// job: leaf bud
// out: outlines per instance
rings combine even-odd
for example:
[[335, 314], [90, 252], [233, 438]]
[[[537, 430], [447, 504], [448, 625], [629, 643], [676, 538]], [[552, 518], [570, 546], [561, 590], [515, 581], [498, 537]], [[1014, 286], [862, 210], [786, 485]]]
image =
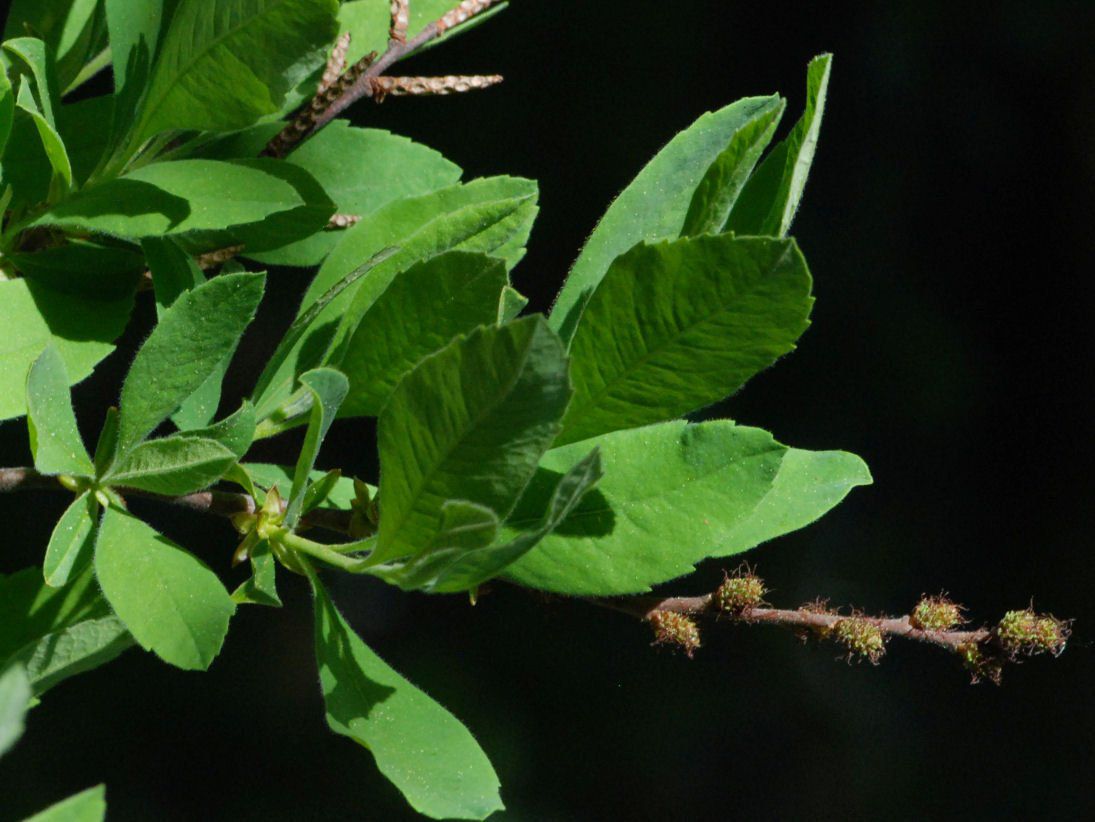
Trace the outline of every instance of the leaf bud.
[[963, 622], [962, 607], [944, 596], [923, 596], [910, 614], [909, 621], [913, 628], [925, 631], [945, 631], [950, 630]]
[[736, 572], [733, 576], [727, 575], [722, 583], [713, 593], [712, 604], [720, 612], [739, 616], [746, 615], [754, 608], [763, 604], [763, 598], [767, 590], [762, 580], [745, 567]]
[[679, 646], [691, 658], [695, 650], [701, 646], [701, 641], [698, 625], [692, 618], [684, 614], [670, 611], [655, 610], [646, 617], [654, 630], [655, 640], [654, 644], [663, 644]]
[[831, 637], [848, 649], [848, 660], [865, 659], [872, 664], [877, 664], [885, 652], [885, 639], [879, 626], [872, 621], [862, 617], [854, 616], [838, 620], [833, 624], [830, 633]]
[[1000, 646], [1013, 657], [1022, 654], [1031, 656], [1047, 652], [1056, 656], [1063, 652], [1070, 634], [1069, 625], [1051, 615], [1039, 614], [1029, 609], [1007, 612], [998, 624], [995, 630]]

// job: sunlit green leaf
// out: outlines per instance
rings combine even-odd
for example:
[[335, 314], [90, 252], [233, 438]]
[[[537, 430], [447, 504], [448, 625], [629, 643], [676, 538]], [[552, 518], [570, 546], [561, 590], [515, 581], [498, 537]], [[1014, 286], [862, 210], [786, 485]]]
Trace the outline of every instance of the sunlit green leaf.
[[81, 792], [57, 803], [25, 820], [25, 822], [102, 822], [106, 814], [105, 785], [99, 785]]
[[428, 546], [440, 527], [443, 504], [448, 500], [465, 500], [488, 508], [505, 518], [535, 470], [536, 463], [559, 431], [559, 420], [571, 393], [561, 341], [548, 328], [539, 315], [501, 326], [483, 326], [426, 359], [401, 381], [380, 415], [378, 433], [383, 504], [378, 545], [372, 560], [378, 563], [415, 555]]
[[183, 495], [206, 488], [216, 482], [237, 459], [236, 454], [218, 442], [191, 435], [145, 441], [135, 446], [121, 456], [102, 479], [105, 484], [127, 488], [132, 488], [169, 496]]
[[80, 435], [71, 402], [68, 378], [63, 360], [55, 347], [48, 346], [30, 368], [27, 380], [27, 418], [31, 449], [36, 469], [45, 474], [69, 474], [89, 476], [94, 475], [94, 466]]
[[265, 279], [263, 274], [235, 274], [220, 276], [180, 296], [163, 314], [160, 321], [137, 354], [123, 385], [119, 409], [119, 450], [125, 452], [146, 436], [202, 384], [235, 345], [254, 315], [262, 296]]
[[799, 205], [814, 156], [826, 100], [832, 55], [824, 54], [813, 59], [808, 68], [806, 105], [804, 113], [787, 138], [774, 149], [754, 173], [744, 188], [726, 225], [726, 230], [742, 234], [785, 235], [789, 229]]
[[423, 358], [448, 344], [455, 336], [495, 321], [500, 292], [507, 284], [507, 275], [503, 261], [483, 255], [452, 251], [419, 263], [398, 275], [365, 314], [355, 333], [350, 337], [338, 366], [350, 379], [350, 392], [339, 416], [377, 416], [401, 378]]
[[797, 452], [778, 443], [766, 432], [724, 420], [691, 425], [675, 422], [618, 432], [549, 451], [506, 526], [514, 536], [539, 526], [552, 487], [561, 473], [594, 444], [602, 450], [606, 476], [558, 528], [505, 572], [509, 579], [531, 587], [578, 595], [610, 595], [636, 593], [690, 572], [702, 559], [738, 554], [769, 538], [812, 522], [838, 503], [852, 487], [869, 483], [871, 477], [859, 458], [839, 452]]
[[69, 506], [55, 525], [48, 544], [43, 564], [45, 582], [52, 587], [61, 587], [67, 584], [71, 577], [82, 572], [90, 563], [94, 545], [94, 536], [98, 507], [93, 494], [84, 490]]
[[313, 67], [317, 53], [336, 38], [337, 0], [180, 0], [160, 45], [135, 130], [139, 140], [167, 129], [226, 131], [247, 127], [262, 117], [278, 112], [285, 96]]
[[806, 264], [794, 241], [721, 235], [699, 237], [639, 246], [615, 260], [587, 305], [571, 343], [572, 373], [575, 391], [558, 445], [613, 431], [675, 418], [722, 399], [740, 388], [749, 378], [790, 350], [809, 322], [811, 280]]
[[311, 394], [312, 402], [309, 424], [295, 470], [284, 521], [287, 527], [292, 527], [299, 516], [309, 477], [326, 434], [334, 420], [349, 388], [345, 375], [333, 369], [317, 369], [301, 375], [301, 381]]
[[219, 652], [236, 606], [213, 572], [196, 558], [133, 516], [110, 507], [104, 513], [95, 550], [95, 572], [104, 595], [117, 615], [140, 645], [171, 664], [184, 669], [206, 670]]
[[691, 126], [672, 139], [647, 165], [609, 208], [588, 240], [560, 292], [550, 317], [550, 325], [567, 341], [571, 338], [583, 308], [614, 259], [638, 243], [678, 237], [684, 226], [693, 196], [712, 164], [725, 150], [735, 134], [758, 116], [779, 106], [780, 98], [773, 96], [742, 99], [716, 112], [703, 115]]

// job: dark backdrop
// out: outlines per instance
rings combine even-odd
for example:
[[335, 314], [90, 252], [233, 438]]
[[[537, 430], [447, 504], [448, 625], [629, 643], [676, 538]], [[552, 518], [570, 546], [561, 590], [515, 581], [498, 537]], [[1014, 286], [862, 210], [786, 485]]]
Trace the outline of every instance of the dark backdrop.
[[[813, 325], [797, 352], [717, 410], [804, 448], [844, 447], [865, 456], [877, 478], [820, 523], [752, 553], [777, 602], [791, 606], [819, 595], [874, 610], [902, 612], [922, 593], [949, 589], [979, 620], [1028, 603], [1077, 619], [1075, 639], [1064, 657], [1011, 669], [1002, 688], [970, 685], [952, 658], [895, 642], [879, 669], [836, 662], [832, 647], [802, 647], [788, 634], [765, 628], [711, 630], [696, 660], [651, 649], [643, 626], [577, 603], [548, 605], [518, 591], [498, 590], [473, 609], [459, 599], [396, 595], [364, 580], [338, 581], [334, 593], [354, 624], [388, 660], [468, 722], [497, 766], [514, 820], [753, 818], [1078, 818], [1091, 814], [1093, 593], [1091, 443], [1093, 83], [1095, 14], [1091, 3], [525, 2], [481, 29], [414, 62], [414, 72], [504, 72], [505, 86], [476, 96], [366, 103], [353, 110], [355, 122], [391, 128], [439, 148], [474, 176], [509, 172], [539, 179], [544, 207], [516, 284], [545, 310], [583, 239], [611, 199], [666, 140], [700, 114], [745, 95], [781, 90], [791, 100], [784, 130], [802, 107], [804, 64], [823, 49], [837, 55], [818, 157], [795, 232], [811, 263], [818, 297]], [[410, 815], [363, 751], [326, 731], [312, 662], [307, 594], [291, 580], [285, 610], [241, 609], [222, 655], [208, 675], [182, 674], [139, 652], [59, 688], [30, 716], [27, 736], [0, 765], [3, 814], [27, 812], [98, 781], [107, 781], [112, 820], [397, 819]], [[0, 498], [5, 572], [38, 560], [61, 498]], [[306, 280], [300, 272], [275, 271], [268, 301], [232, 375], [240, 396], [294, 309]], [[173, 536], [222, 567], [230, 533], [218, 523], [192, 522], [155, 508], [147, 513]], [[371, 427], [339, 423], [326, 460], [369, 475], [375, 470]], [[90, 429], [116, 393], [126, 358], [117, 355], [76, 391]], [[28, 460], [21, 424], [0, 428], [5, 465]], [[720, 563], [667, 590], [699, 592], [719, 580]], [[145, 305], [125, 341], [134, 345], [148, 329]], [[262, 458], [289, 459], [293, 448], [266, 443]]]

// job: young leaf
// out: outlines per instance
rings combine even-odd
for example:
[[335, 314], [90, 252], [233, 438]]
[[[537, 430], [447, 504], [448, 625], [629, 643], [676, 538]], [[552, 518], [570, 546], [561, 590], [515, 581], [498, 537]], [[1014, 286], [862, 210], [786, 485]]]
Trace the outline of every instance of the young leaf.
[[765, 148], [770, 142], [785, 107], [782, 99], [778, 106], [760, 111], [734, 134], [727, 147], [710, 166], [694, 192], [682, 230], [681, 236], [694, 236], [704, 234], [718, 234], [723, 231], [733, 207]]
[[204, 489], [216, 482], [237, 459], [237, 455], [218, 442], [191, 435], [162, 438], [140, 443], [124, 454], [102, 478], [102, 482], [114, 486], [137, 489], [170, 496], [178, 496]]
[[286, 527], [293, 528], [299, 516], [309, 477], [324, 438], [336, 416], [349, 388], [348, 380], [342, 373], [333, 369], [318, 369], [301, 375], [301, 381], [313, 397], [308, 428], [295, 471], [284, 520]]
[[73, 474], [79, 476], [93, 476], [94, 466], [80, 435], [71, 403], [68, 379], [63, 361], [55, 346], [49, 345], [30, 368], [27, 379], [27, 419], [31, 450], [37, 470], [46, 474]]
[[503, 807], [498, 791], [500, 784], [491, 764], [468, 730], [450, 713], [386, 664], [356, 635], [332, 603], [314, 572], [311, 576], [315, 597], [316, 623], [315, 640], [321, 687], [326, 704], [327, 722], [331, 729], [360, 743], [371, 751], [379, 769], [403, 794], [411, 806], [420, 813], [433, 818], [483, 819]]
[[170, 664], [189, 670], [206, 670], [221, 649], [235, 605], [213, 572], [196, 558], [158, 533], [140, 520], [120, 510], [109, 508], [104, 513], [95, 550], [95, 571], [104, 595], [117, 615], [140, 645]]
[[[26, 119], [32, 124], [37, 133], [42, 154], [39, 154], [37, 145], [31, 149], [33, 153], [28, 168], [20, 171], [20, 177], [34, 177], [48, 180], [45, 185], [44, 198], [51, 202], [56, 201], [71, 188], [73, 181], [73, 169], [63, 139], [52, 124], [38, 111], [29, 107], [21, 100], [16, 107], [17, 120], [15, 124], [18, 128], [20, 119]], [[44, 156], [48, 164], [48, 174], [34, 174], [35, 158]], [[36, 182], [28, 182], [21, 185], [17, 177], [14, 181], [18, 194], [23, 185], [28, 188]], [[18, 154], [11, 152], [17, 156], [7, 157], [10, 167], [20, 162]], [[28, 191], [23, 191], [23, 199], [33, 200], [34, 196]], [[26, 145], [25, 138], [19, 142]]]
[[[152, 163], [75, 194], [37, 219], [32, 225], [54, 227], [79, 232], [89, 232], [135, 240], [150, 237], [212, 231], [214, 238], [238, 240], [260, 248], [263, 242], [275, 245], [289, 237], [306, 236], [325, 225], [334, 207], [307, 173], [280, 161], [265, 159], [223, 161], [194, 159]], [[218, 242], [208, 241], [210, 248]]]
[[[264, 491], [276, 486], [280, 489], [291, 488], [295, 467], [291, 467], [259, 463], [247, 463], [240, 466], [253, 484]], [[320, 504], [323, 508], [347, 511], [351, 509], [355, 496], [353, 477], [341, 476], [327, 492]], [[309, 475], [309, 480], [316, 483], [328, 475], [319, 470], [313, 470]], [[371, 497], [375, 497], [377, 489], [372, 486], [367, 486]]]
[[809, 65], [807, 76], [807, 99], [804, 113], [787, 138], [774, 149], [750, 178], [731, 213], [725, 229], [742, 234], [784, 236], [790, 227], [800, 202], [813, 159], [825, 105], [831, 66], [831, 55], [823, 54], [813, 59]]
[[0, 672], [0, 755], [8, 751], [21, 736], [24, 729], [24, 718], [32, 694], [26, 672], [21, 665], [13, 665]]
[[96, 445], [93, 458], [96, 477], [104, 475], [112, 463], [117, 451], [118, 414], [116, 408], [112, 406], [107, 409], [102, 427]]
[[229, 131], [250, 126], [262, 117], [278, 112], [287, 92], [303, 78], [310, 66], [301, 65], [302, 55], [309, 57], [332, 41], [336, 35], [337, 0], [180, 0], [160, 45], [135, 129], [135, 145], [158, 132], [170, 129]]
[[91, 560], [94, 543], [94, 533], [98, 508], [94, 495], [89, 491], [83, 491], [72, 503], [55, 525], [47, 547], [43, 565], [44, 578], [47, 585], [58, 588], [66, 585], [71, 577], [82, 572]]
[[0, 327], [6, 331], [0, 341], [0, 420], [22, 415], [26, 410], [26, 381], [29, 368], [50, 343], [56, 347], [64, 363], [69, 382], [74, 384], [89, 375], [94, 366], [114, 349], [112, 343], [124, 328], [132, 306], [132, 294], [122, 298], [90, 299], [70, 294], [21, 278], [0, 283]]
[[350, 392], [340, 412], [341, 417], [377, 416], [400, 379], [424, 357], [445, 346], [457, 335], [469, 332], [477, 326], [495, 323], [500, 292], [506, 285], [508, 279], [503, 261], [480, 254], [452, 251], [414, 265], [398, 275], [365, 314], [355, 333], [350, 338], [338, 365], [350, 379]]
[[262, 296], [265, 279], [264, 274], [235, 274], [220, 276], [184, 294], [164, 312], [160, 321], [138, 352], [123, 385], [119, 410], [118, 450], [123, 453], [140, 441], [181, 405], [208, 377], [235, 345], [254, 315]]
[[[334, 120], [286, 157], [287, 162], [303, 169], [316, 179], [334, 202], [338, 213], [366, 217], [391, 201], [421, 195], [455, 184], [461, 176], [461, 169], [433, 150], [386, 131], [351, 127], [346, 120]], [[344, 232], [320, 231], [305, 239], [276, 249], [247, 256], [267, 264], [306, 266], [318, 265], [342, 238]]]
[[743, 99], [715, 112], [703, 115], [690, 127], [673, 138], [647, 165], [609, 208], [585, 245], [560, 292], [550, 317], [550, 325], [567, 341], [571, 338], [583, 308], [613, 260], [638, 243], [678, 237], [681, 233], [696, 189], [711, 166], [724, 151], [737, 132], [756, 118], [781, 107], [784, 102], [777, 96]]
[[[692, 425], [676, 422], [612, 433], [591, 441], [550, 450], [505, 528], [515, 536], [539, 525], [553, 479], [594, 443], [602, 449], [606, 476], [551, 535], [505, 571], [507, 578], [527, 586], [576, 595], [612, 595], [636, 593], [692, 571], [694, 564], [706, 558], [735, 555], [757, 545], [755, 539], [770, 537], [814, 521], [841, 500], [851, 488], [871, 482], [863, 462], [849, 453], [825, 452], [788, 463], [789, 479], [776, 491], [776, 480], [790, 451], [759, 429], [737, 426], [728, 420]], [[791, 496], [781, 489], [792, 484], [799, 492]], [[802, 466], [826, 466], [819, 473]]]
[[103, 822], [106, 812], [105, 785], [99, 785], [88, 789], [59, 802], [28, 818], [23, 822]]
[[232, 600], [238, 604], [253, 604], [274, 607], [283, 607], [276, 586], [276, 575], [277, 565], [267, 541], [261, 540], [249, 551], [249, 559], [252, 571], [252, 575], [232, 593]]
[[794, 241], [724, 235], [681, 239], [651, 246], [640, 245], [614, 262], [586, 307], [571, 344], [571, 373], [575, 390], [557, 445], [601, 434], [675, 418], [724, 398], [789, 350], [808, 325], [811, 279], [804, 260]]
[[400, 382], [380, 416], [378, 434], [383, 505], [378, 545], [372, 559], [378, 563], [415, 555], [428, 546], [440, 527], [442, 503], [459, 498], [487, 507], [505, 518], [533, 473], [540, 457], [559, 431], [559, 422], [570, 395], [564, 348], [539, 315], [502, 326], [484, 326], [424, 360]]

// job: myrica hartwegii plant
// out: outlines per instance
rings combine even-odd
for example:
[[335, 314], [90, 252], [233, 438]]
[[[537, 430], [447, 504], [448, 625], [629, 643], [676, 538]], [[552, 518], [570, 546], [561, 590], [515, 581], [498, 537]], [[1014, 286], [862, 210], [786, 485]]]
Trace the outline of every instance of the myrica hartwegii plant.
[[[1011, 611], [993, 628], [965, 629], [961, 605], [927, 596], [905, 617], [878, 617], [811, 604], [787, 611], [768, 606], [764, 582], [744, 566], [705, 596], [668, 599], [634, 596], [691, 571], [702, 559], [731, 556], [812, 522], [871, 477], [862, 461], [849, 453], [801, 451], [725, 419], [691, 424], [681, 417], [724, 398], [792, 348], [809, 323], [812, 281], [800, 248], [788, 235], [813, 158], [829, 82], [830, 56], [809, 63], [805, 112], [767, 155], [786, 105], [780, 96], [752, 97], [704, 115], [673, 139], [613, 202], [577, 258], [549, 316], [521, 315], [527, 301], [509, 283], [537, 213], [536, 183], [506, 176], [462, 181], [460, 168], [428, 148], [387, 132], [353, 127], [336, 116], [360, 98], [460, 92], [496, 84], [494, 76], [394, 77], [397, 62], [481, 22], [506, 4], [479, 0], [119, 0], [15, 0], [4, 33], [0, 82], [0, 419], [26, 417], [33, 467], [0, 468], [0, 490], [66, 491], [72, 499], [44, 549], [42, 566], [0, 577], [0, 752], [19, 738], [26, 710], [61, 680], [100, 665], [136, 645], [183, 669], [206, 669], [216, 658], [237, 607], [278, 605], [285, 572], [305, 578], [314, 592], [316, 661], [330, 729], [362, 743], [415, 810], [435, 818], [482, 818], [501, 808], [498, 780], [486, 755], [460, 721], [378, 658], [346, 622], [322, 584], [326, 573], [368, 574], [411, 592], [471, 596], [492, 579], [631, 613], [648, 623], [656, 640], [691, 653], [701, 645], [699, 619], [778, 624], [840, 645], [849, 659], [879, 660], [891, 636], [917, 640], [949, 650], [978, 678], [996, 679], [1008, 659], [1064, 649], [1068, 624], [1030, 610]], [[219, 415], [222, 377], [264, 294], [263, 266], [319, 267], [292, 322], [241, 406]], [[80, 437], [68, 390], [110, 353], [133, 311], [157, 316], [90, 451]], [[213, 569], [128, 511], [132, 495], [229, 518]], [[320, 448], [332, 423], [378, 417], [379, 485], [342, 475]], [[296, 465], [257, 464], [246, 458], [252, 443], [299, 427], [305, 430]], [[105, 797], [101, 785], [53, 807], [51, 819], [101, 819]], [[113, 70], [113, 93], [66, 103], [65, 96], [105, 69]]]

